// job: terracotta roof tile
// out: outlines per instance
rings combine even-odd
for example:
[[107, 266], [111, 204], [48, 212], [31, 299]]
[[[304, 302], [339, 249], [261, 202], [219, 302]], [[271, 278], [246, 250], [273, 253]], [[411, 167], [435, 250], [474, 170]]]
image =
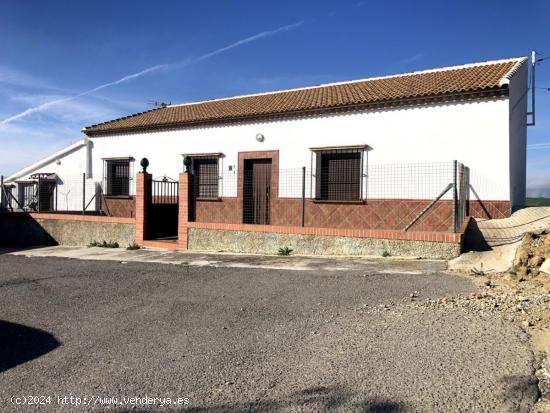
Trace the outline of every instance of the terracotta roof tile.
[[404, 100], [451, 95], [504, 88], [507, 81], [526, 60], [524, 57], [506, 60], [487, 62], [398, 75], [296, 89], [177, 105], [171, 105], [84, 128], [84, 132], [89, 135], [104, 134], [147, 128], [158, 128], [214, 122], [218, 122], [268, 116], [360, 105], [369, 105], [396, 102]]

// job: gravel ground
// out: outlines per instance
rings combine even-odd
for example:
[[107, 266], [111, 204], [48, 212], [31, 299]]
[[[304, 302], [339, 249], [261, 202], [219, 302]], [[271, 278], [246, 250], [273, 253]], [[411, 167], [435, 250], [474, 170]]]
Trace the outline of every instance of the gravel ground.
[[[431, 271], [429, 265], [421, 275], [390, 273], [383, 263], [368, 266], [368, 271], [296, 271], [269, 269], [193, 267], [188, 266], [20, 257], [0, 254], [0, 370], [0, 411], [33, 411], [32, 405], [18, 408], [10, 403], [11, 396], [52, 396], [52, 405], [40, 405], [39, 411], [183, 411], [187, 412], [258, 411], [444, 411], [449, 412], [528, 411], [538, 397], [534, 374], [535, 361], [524, 332], [496, 315], [482, 317], [441, 306], [418, 306], [415, 301], [475, 293], [474, 285], [465, 278]], [[59, 405], [57, 395], [83, 398], [137, 396], [187, 398], [185, 406], [87, 406]]]

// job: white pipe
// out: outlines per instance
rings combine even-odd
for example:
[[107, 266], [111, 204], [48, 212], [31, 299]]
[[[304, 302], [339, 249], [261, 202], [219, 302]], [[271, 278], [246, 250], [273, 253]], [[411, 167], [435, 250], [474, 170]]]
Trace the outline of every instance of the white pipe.
[[85, 168], [86, 178], [91, 178], [92, 174], [91, 169], [91, 143], [88, 137], [86, 136], [83, 140], [84, 143], [86, 147], [85, 154], [86, 157], [85, 162]]

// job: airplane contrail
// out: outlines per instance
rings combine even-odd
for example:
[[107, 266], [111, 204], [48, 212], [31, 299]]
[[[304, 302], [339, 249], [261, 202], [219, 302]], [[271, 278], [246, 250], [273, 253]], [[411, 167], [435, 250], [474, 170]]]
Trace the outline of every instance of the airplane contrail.
[[70, 101], [80, 97], [86, 96], [106, 88], [120, 84], [140, 77], [147, 74], [161, 70], [185, 67], [198, 62], [203, 61], [217, 55], [248, 43], [286, 31], [292, 30], [302, 25], [306, 21], [300, 21], [295, 23], [283, 26], [270, 31], [265, 31], [237, 41], [226, 46], [204, 54], [198, 57], [184, 60], [174, 63], [156, 65], [135, 73], [127, 75], [115, 81], [109, 82], [77, 94], [70, 96], [50, 101], [27, 109], [21, 112], [4, 119], [0, 121], [0, 125], [4, 125], [16, 120], [27, 116], [34, 113], [43, 111], [54, 105]]

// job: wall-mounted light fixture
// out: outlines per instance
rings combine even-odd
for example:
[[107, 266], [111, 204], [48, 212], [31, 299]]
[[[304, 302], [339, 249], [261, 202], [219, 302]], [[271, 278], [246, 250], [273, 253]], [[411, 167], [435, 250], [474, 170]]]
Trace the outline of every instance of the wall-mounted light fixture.
[[259, 142], [263, 142], [265, 139], [264, 135], [261, 133], [257, 133], [256, 136], [256, 140]]

